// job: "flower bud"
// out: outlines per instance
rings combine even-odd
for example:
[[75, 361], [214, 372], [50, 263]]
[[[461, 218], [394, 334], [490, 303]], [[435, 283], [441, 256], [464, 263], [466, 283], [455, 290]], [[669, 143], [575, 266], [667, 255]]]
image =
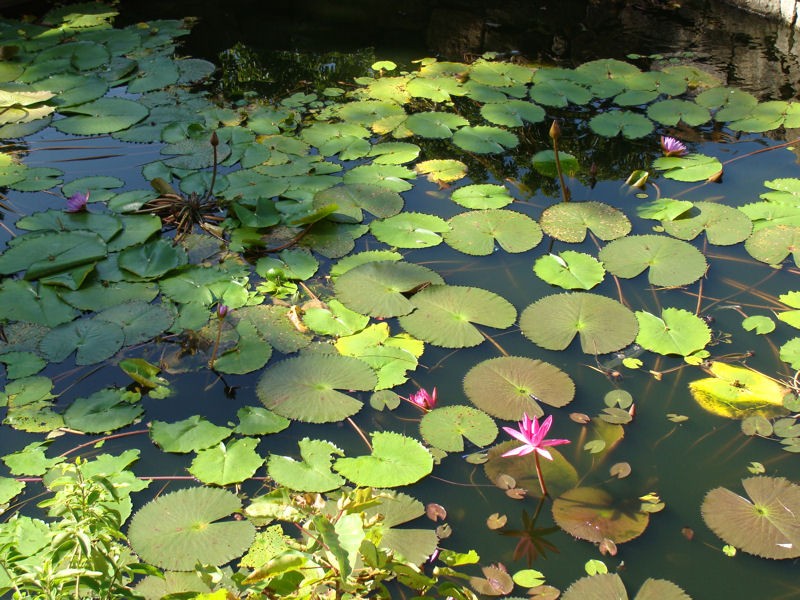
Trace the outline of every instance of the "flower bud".
[[561, 130], [557, 120], [554, 120], [551, 126], [549, 131], [549, 135], [552, 139], [557, 141], [561, 135]]

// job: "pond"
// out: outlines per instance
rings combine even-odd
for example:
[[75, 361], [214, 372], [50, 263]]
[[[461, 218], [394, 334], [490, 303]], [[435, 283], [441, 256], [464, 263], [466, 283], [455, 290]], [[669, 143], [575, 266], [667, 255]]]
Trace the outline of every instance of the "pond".
[[[2, 589], [67, 597], [123, 597], [132, 581], [146, 598], [189, 592], [281, 597], [473, 597], [608, 598], [642, 598], [797, 598], [798, 427], [800, 214], [794, 33], [708, 3], [689, 3], [683, 10], [567, 2], [536, 5], [543, 20], [516, 6], [406, 3], [399, 21], [375, 3], [298, 3], [260, 15], [250, 3], [230, 4], [221, 15], [207, 4], [177, 2], [110, 9], [94, 3], [54, 10], [39, 24], [1, 21], [3, 239], [0, 296], [4, 472], [0, 478]], [[522, 456], [511, 455], [530, 416], [554, 443]], [[93, 506], [107, 521], [69, 521]], [[192, 32], [176, 19], [196, 10], [202, 17]], [[366, 36], [364, 18], [383, 23], [376, 38]], [[81, 526], [104, 553], [79, 545]], [[121, 550], [128, 541], [147, 569]], [[298, 14], [317, 14], [292, 30]], [[58, 554], [65, 530], [71, 551]]]

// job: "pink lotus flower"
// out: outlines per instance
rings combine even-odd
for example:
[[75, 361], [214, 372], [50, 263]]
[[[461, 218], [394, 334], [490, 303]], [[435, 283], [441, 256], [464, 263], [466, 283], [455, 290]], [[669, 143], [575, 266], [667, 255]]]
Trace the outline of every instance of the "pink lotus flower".
[[224, 319], [227, 315], [229, 311], [229, 307], [221, 303], [217, 305], [217, 315], [219, 319]]
[[409, 396], [406, 400], [427, 411], [431, 410], [435, 407], [437, 400], [437, 390], [434, 386], [432, 393], [429, 393], [426, 389], [422, 388], [415, 393]]
[[687, 146], [675, 138], [667, 136], [661, 136], [660, 141], [661, 147], [666, 157], [667, 156], [674, 156], [678, 157], [687, 154]]
[[72, 213], [82, 212], [86, 211], [86, 207], [89, 197], [90, 192], [88, 191], [85, 193], [77, 192], [68, 198], [66, 202], [67, 206], [66, 207], [65, 212]]
[[568, 439], [544, 439], [552, 424], [552, 415], [547, 417], [540, 426], [537, 416], [530, 420], [526, 412], [520, 422], [518, 430], [508, 427], [503, 427], [504, 431], [524, 444], [501, 455], [504, 457], [513, 456], [523, 456], [534, 452], [552, 461], [553, 457], [546, 447], [571, 443]]

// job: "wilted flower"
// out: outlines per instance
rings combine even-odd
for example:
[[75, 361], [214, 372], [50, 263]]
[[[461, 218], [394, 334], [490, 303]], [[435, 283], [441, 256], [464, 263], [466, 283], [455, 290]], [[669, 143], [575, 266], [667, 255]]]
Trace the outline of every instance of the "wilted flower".
[[684, 156], [687, 152], [686, 145], [675, 138], [667, 136], [661, 136], [660, 141], [661, 147], [666, 157], [667, 156]]
[[77, 192], [68, 198], [66, 202], [67, 206], [64, 212], [74, 213], [86, 211], [86, 207], [90, 193], [88, 190], [86, 193]]
[[519, 429], [515, 429], [508, 427], [503, 427], [504, 431], [513, 437], [523, 442], [523, 445], [502, 454], [503, 457], [514, 456], [522, 456], [535, 452], [549, 460], [554, 460], [551, 454], [545, 447], [570, 443], [570, 440], [564, 439], [544, 439], [552, 424], [552, 415], [547, 417], [540, 426], [537, 416], [531, 420], [525, 412], [522, 420], [519, 425]]
[[434, 386], [432, 393], [429, 393], [426, 389], [422, 388], [415, 393], [409, 396], [407, 400], [426, 411], [434, 408], [437, 401], [437, 390]]
[[221, 303], [217, 305], [217, 315], [220, 319], [224, 319], [228, 313], [229, 312], [229, 308], [228, 306]]

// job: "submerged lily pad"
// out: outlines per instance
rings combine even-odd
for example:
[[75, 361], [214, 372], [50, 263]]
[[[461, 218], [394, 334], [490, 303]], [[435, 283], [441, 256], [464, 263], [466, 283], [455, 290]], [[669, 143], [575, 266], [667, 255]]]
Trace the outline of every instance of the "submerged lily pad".
[[382, 487], [397, 487], [414, 483], [432, 472], [433, 466], [433, 458], [429, 451], [417, 440], [394, 432], [385, 431], [372, 433], [372, 453], [366, 456], [341, 458], [337, 459], [334, 465], [335, 470], [352, 482], [359, 486]]
[[672, 287], [687, 285], [696, 281], [703, 276], [707, 268], [706, 260], [700, 251], [686, 242], [668, 237], [655, 235], [636, 235], [613, 241], [600, 251], [599, 258], [609, 272], [619, 277], [633, 278], [649, 268], [648, 277], [650, 283], [657, 286]]
[[452, 230], [444, 233], [444, 241], [455, 249], [470, 255], [487, 256], [495, 251], [495, 242], [507, 252], [514, 253], [524, 252], [538, 245], [542, 238], [541, 228], [535, 221], [526, 215], [508, 210], [482, 210], [463, 213], [455, 216], [448, 222]]
[[557, 367], [542, 361], [525, 357], [506, 356], [485, 360], [475, 366], [466, 374], [463, 384], [465, 393], [469, 400], [479, 408], [495, 417], [510, 420], [521, 420], [524, 414], [540, 417], [545, 415], [540, 403], [555, 407], [565, 406], [573, 400], [575, 392], [575, 385], [569, 376]]
[[356, 358], [337, 355], [307, 355], [284, 360], [268, 368], [259, 380], [256, 390], [257, 394], [266, 407], [279, 415], [295, 420], [317, 423], [336, 422], [353, 415], [363, 407], [363, 402], [337, 390], [360, 391], [373, 390], [377, 382], [377, 377], [367, 363]]
[[714, 532], [727, 543], [748, 553], [770, 559], [786, 559], [800, 557], [800, 522], [796, 517], [800, 508], [800, 487], [781, 477], [758, 476], [742, 480], [742, 484], [749, 498], [743, 497], [725, 488], [715, 488], [706, 495], [701, 508], [703, 519]]
[[482, 411], [468, 406], [454, 405], [435, 409], [426, 413], [420, 422], [420, 434], [427, 443], [446, 452], [462, 452], [464, 448], [464, 439], [479, 447], [483, 447], [493, 442], [497, 436], [498, 430], [494, 420]]
[[789, 390], [775, 380], [755, 370], [742, 366], [732, 365], [718, 361], [713, 361], [705, 369], [712, 377], [692, 381], [689, 385], [690, 393], [702, 408], [723, 417], [741, 419], [756, 415], [768, 418], [785, 415], [789, 413], [783, 405], [783, 399]]
[[255, 528], [249, 520], [221, 520], [241, 510], [241, 502], [235, 493], [225, 490], [206, 487], [194, 487], [163, 495], [148, 503], [133, 516], [128, 532], [129, 541], [135, 552], [146, 561], [162, 568], [179, 571], [192, 571], [197, 562], [220, 566], [244, 554], [255, 536]]
[[635, 498], [629, 499], [616, 499], [609, 493], [603, 489], [588, 487], [578, 487], [565, 492], [553, 501], [553, 517], [559, 526], [574, 537], [592, 542], [599, 543], [606, 539], [618, 544], [632, 540], [641, 535], [649, 523], [649, 513], [640, 510], [641, 500]]
[[592, 354], [602, 354], [619, 350], [630, 344], [635, 338], [638, 331], [638, 325], [635, 315], [625, 306], [613, 299], [590, 293], [579, 292], [547, 296], [528, 306], [520, 315], [520, 327], [524, 335], [541, 347], [552, 350], [562, 350], [568, 347], [576, 335], [580, 335], [582, 352]]
[[540, 224], [545, 233], [556, 239], [571, 243], [579, 243], [583, 241], [588, 229], [600, 239], [606, 241], [613, 240], [627, 235], [631, 229], [631, 224], [626, 215], [614, 207], [598, 202], [590, 201], [588, 202], [574, 202], [553, 204], [542, 213], [540, 220]]
[[484, 337], [474, 324], [504, 329], [511, 326], [516, 318], [516, 310], [507, 300], [496, 294], [480, 288], [461, 286], [432, 285], [411, 296], [410, 301], [414, 308], [413, 312], [400, 316], [400, 323], [407, 332], [418, 338], [443, 347], [456, 348], [475, 346], [484, 341]]

